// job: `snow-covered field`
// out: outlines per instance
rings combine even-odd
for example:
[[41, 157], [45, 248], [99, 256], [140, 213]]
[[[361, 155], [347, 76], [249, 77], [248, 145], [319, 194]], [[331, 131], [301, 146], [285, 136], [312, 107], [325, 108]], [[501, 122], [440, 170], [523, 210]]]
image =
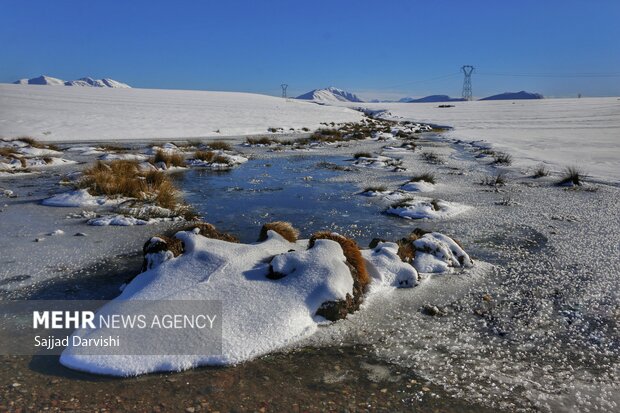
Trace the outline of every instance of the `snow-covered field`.
[[483, 140], [495, 147], [512, 155], [515, 160], [515, 165], [526, 168], [542, 162], [548, 164], [551, 169], [560, 170], [567, 166], [577, 166], [592, 177], [616, 183], [620, 183], [620, 98], [606, 98], [556, 99], [531, 100], [451, 102], [455, 107], [439, 108], [437, 103], [363, 103], [348, 103], [352, 107], [363, 106], [374, 110], [387, 109], [390, 113], [387, 118], [403, 118], [453, 127], [448, 136], [466, 141]]
[[[186, 199], [220, 229], [238, 236], [243, 244], [223, 245], [181, 234], [193, 248], [136, 278], [122, 294], [158, 297], [165, 282], [180, 288], [174, 292], [216, 296], [220, 291], [207, 284], [195, 289], [194, 271], [174, 271], [201, 259], [214, 263], [212, 255], [225, 256], [245, 251], [248, 258], [259, 261], [267, 245], [253, 244], [262, 223], [281, 219], [293, 222], [306, 237], [319, 229], [342, 232], [358, 241], [364, 249], [363, 255], [374, 268], [392, 269], [391, 281], [409, 279], [392, 251], [366, 248], [373, 237], [395, 242], [418, 227], [456, 237], [475, 261], [473, 273], [431, 275], [410, 289], [387, 288], [369, 295], [360, 310], [344, 320], [320, 329], [309, 315], [316, 305], [295, 307], [287, 316], [298, 318], [297, 329], [282, 333], [276, 320], [264, 342], [251, 335], [243, 337], [261, 347], [251, 347], [231, 336], [230, 362], [245, 360], [280, 348], [303, 337], [302, 345], [338, 347], [363, 344], [364, 350], [404, 371], [411, 370], [455, 396], [510, 411], [617, 411], [620, 361], [619, 312], [618, 187], [590, 181], [579, 187], [557, 186], [557, 175], [533, 178], [526, 168], [544, 161], [554, 170], [575, 164], [599, 180], [618, 182], [618, 100], [612, 98], [515, 102], [464, 102], [443, 110], [432, 104], [360, 104], [372, 109], [388, 109], [392, 116], [455, 127], [447, 135], [418, 133], [409, 138], [389, 136], [311, 145], [303, 148], [241, 145], [239, 136], [230, 143], [247, 161], [224, 173], [182, 167], [176, 180]], [[221, 128], [221, 135], [265, 132], [268, 127], [319, 127], [321, 122], [356, 120], [361, 114], [348, 109], [246, 94], [137, 90], [102, 90], [0, 85], [1, 131], [5, 136], [28, 134], [45, 139], [71, 140], [148, 139], [159, 137], [219, 136], [198, 128]], [[77, 150], [61, 145], [62, 156], [78, 162], [46, 168], [29, 176], [9, 175], [0, 178], [0, 292], [10, 297], [23, 291], [55, 291], [70, 298], [87, 296], [93, 266], [140, 252], [143, 241], [168, 229], [171, 223], [123, 227], [87, 225], [92, 209], [100, 213], [106, 205], [51, 207], [41, 201], [70, 190], [58, 181], [107, 154], [93, 146]], [[85, 370], [130, 375], [159, 369], [135, 360], [87, 360], [69, 350], [63, 358], [68, 365]], [[467, 142], [483, 139], [516, 158], [513, 166], [494, 164], [480, 154], [479, 148], [456, 140]], [[318, 252], [282, 243], [273, 251], [282, 252], [282, 267]], [[239, 282], [225, 293], [234, 302], [236, 291], [253, 291], [244, 279], [211, 274], [213, 283]], [[117, 295], [120, 279], [105, 275], [97, 281]], [[187, 360], [169, 369], [187, 368], [210, 360]], [[506, 173], [504, 185], [491, 185], [487, 178]], [[425, 173], [433, 175], [436, 184], [410, 180]], [[145, 155], [144, 149], [133, 148], [116, 156]], [[406, 270], [429, 271], [425, 260]], [[287, 297], [263, 291], [269, 301]], [[402, 397], [423, 397], [413, 393], [403, 386]]]
[[31, 136], [43, 141], [100, 141], [141, 139], [217, 137], [267, 133], [269, 128], [283, 128], [284, 132], [291, 132], [290, 127], [301, 133], [301, 128], [317, 129], [321, 122], [336, 122], [357, 121], [361, 119], [361, 113], [344, 107], [322, 106], [311, 102], [291, 99], [287, 100], [270, 96], [246, 93], [168, 90], [87, 88], [0, 84], [0, 137]]

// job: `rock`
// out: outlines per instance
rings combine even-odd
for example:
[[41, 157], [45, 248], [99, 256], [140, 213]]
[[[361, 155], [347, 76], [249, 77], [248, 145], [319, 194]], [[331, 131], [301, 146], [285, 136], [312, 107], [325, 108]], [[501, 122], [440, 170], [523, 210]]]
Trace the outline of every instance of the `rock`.
[[441, 309], [436, 306], [428, 304], [425, 304], [422, 308], [422, 312], [427, 315], [434, 316], [444, 316], [448, 314], [445, 311]]
[[87, 234], [82, 232], [77, 232], [79, 233], [75, 233], [74, 236], [78, 236], [83, 237], [87, 236]]
[[44, 238], [37, 238], [36, 237], [35, 242], [42, 242], [46, 239]]

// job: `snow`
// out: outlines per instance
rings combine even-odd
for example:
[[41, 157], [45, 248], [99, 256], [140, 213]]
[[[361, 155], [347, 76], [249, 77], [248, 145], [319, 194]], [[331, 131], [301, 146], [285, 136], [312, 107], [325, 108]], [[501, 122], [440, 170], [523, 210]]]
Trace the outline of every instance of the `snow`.
[[[340, 245], [334, 241], [320, 239], [308, 250], [306, 240], [290, 243], [273, 231], [268, 231], [268, 240], [254, 244], [237, 244], [203, 237], [196, 231], [183, 231], [175, 234], [185, 245], [185, 252], [176, 258], [168, 250], [149, 256], [148, 269], [124, 287], [121, 295], [98, 310], [100, 314], [123, 313], [122, 305], [127, 299], [137, 303], [143, 300], [151, 306], [157, 300], [219, 300], [223, 303], [222, 326], [222, 354], [200, 355], [157, 355], [158, 329], [136, 329], [129, 332], [127, 340], [133, 349], [144, 355], [94, 355], [79, 347], [69, 346], [61, 355], [60, 362], [67, 367], [92, 373], [122, 376], [130, 376], [159, 371], [176, 371], [203, 365], [233, 364], [254, 358], [294, 343], [313, 334], [324, 320], [314, 314], [324, 302], [343, 299], [353, 292], [353, 281]], [[380, 243], [374, 250], [363, 252], [374, 281], [373, 291], [380, 292], [383, 287], [412, 287], [418, 284], [418, 272], [409, 264], [403, 263], [397, 254], [398, 246], [393, 243]], [[461, 250], [456, 250], [454, 241], [441, 234], [432, 234], [428, 241], [435, 247], [437, 259], [444, 259], [443, 254], [467, 255]], [[189, 349], [210, 338], [211, 330], [193, 329], [182, 336]], [[106, 336], [112, 332], [104, 327], [78, 330], [73, 334], [84, 338]], [[270, 268], [284, 277], [275, 280], [267, 279]], [[154, 236], [150, 242], [163, 241]], [[133, 305], [131, 311], [139, 311]]]
[[90, 195], [86, 189], [79, 189], [55, 195], [42, 201], [42, 204], [47, 206], [62, 207], [75, 207], [98, 206], [104, 205], [107, 200], [105, 197], [97, 197]]
[[366, 108], [374, 110], [385, 109], [391, 113], [385, 117], [450, 126], [455, 129], [447, 132], [447, 137], [468, 142], [474, 140], [484, 140], [496, 149], [509, 153], [514, 159], [514, 167], [530, 168], [542, 162], [557, 172], [571, 165], [577, 165], [593, 178], [620, 184], [620, 146], [617, 141], [620, 134], [620, 100], [612, 98], [553, 99], [506, 101], [486, 101], [454, 102], [454, 108], [437, 108], [436, 104], [419, 103], [415, 104], [395, 103], [363, 104]]
[[95, 226], [123, 226], [146, 225], [150, 222], [141, 219], [119, 215], [107, 215], [101, 217], [89, 219], [87, 222], [88, 225]]
[[434, 232], [426, 234], [412, 243], [416, 249], [416, 256], [413, 265], [419, 272], [426, 273], [438, 273], [450, 271], [451, 268], [472, 268], [473, 262], [467, 253], [451, 238], [443, 234]]
[[0, 136], [32, 136], [42, 141], [90, 141], [214, 137], [262, 134], [270, 127], [319, 129], [321, 122], [348, 122], [360, 120], [363, 115], [359, 112], [348, 108], [325, 106], [294, 99], [287, 100], [270, 96], [246, 93], [141, 89], [89, 88], [67, 87], [57, 88], [22, 85], [0, 84]]
[[401, 186], [400, 188], [402, 191], [413, 192], [432, 192], [435, 188], [435, 184], [424, 181], [419, 181], [415, 182], [409, 182]]
[[296, 97], [296, 99], [307, 100], [311, 100], [324, 103], [337, 102], [363, 102], [360, 98], [354, 94], [334, 87], [330, 87], [322, 89], [316, 89]]
[[431, 199], [423, 198], [414, 199], [402, 201], [401, 205], [389, 207], [386, 211], [386, 213], [408, 219], [442, 219], [449, 218], [462, 213], [470, 209], [469, 206], [441, 200], [436, 200], [436, 204], [440, 209], [435, 209]]
[[[112, 311], [116, 305], [124, 300], [219, 300], [223, 301], [223, 354], [190, 356], [174, 355], [153, 355], [145, 356], [125, 355], [101, 356], [82, 354], [80, 347], [69, 347], [63, 353], [60, 360], [65, 366], [94, 373], [128, 376], [163, 370], [179, 370], [206, 364], [218, 365], [236, 363], [262, 355], [312, 334], [319, 327], [313, 315], [323, 301], [342, 298], [344, 294], [353, 292], [351, 279], [340, 245], [333, 241], [320, 239], [311, 250], [288, 253], [290, 249], [300, 250], [300, 245], [290, 243], [271, 230], [267, 240], [259, 244], [235, 244], [207, 238], [192, 232], [181, 232], [176, 235], [185, 243], [185, 253], [141, 274], [125, 287], [121, 295], [99, 311]], [[148, 353], [149, 343], [157, 343], [157, 330], [137, 332], [134, 343]], [[266, 279], [269, 267], [265, 261], [277, 254], [276, 268], [291, 274], [279, 280]], [[199, 341], [205, 340], [210, 331], [197, 329], [183, 339]], [[75, 332], [83, 337], [96, 336], [107, 333], [103, 329]]]
[[416, 269], [411, 265], [403, 262], [397, 254], [398, 250], [398, 244], [390, 242], [380, 242], [376, 248], [362, 251], [362, 255], [366, 261], [368, 273], [377, 281], [379, 285], [400, 288], [409, 288], [418, 285], [419, 278]]

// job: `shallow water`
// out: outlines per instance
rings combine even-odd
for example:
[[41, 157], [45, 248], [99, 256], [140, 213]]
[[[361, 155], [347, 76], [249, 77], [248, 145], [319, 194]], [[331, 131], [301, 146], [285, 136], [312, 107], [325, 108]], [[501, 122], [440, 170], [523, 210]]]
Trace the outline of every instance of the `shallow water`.
[[176, 183], [185, 193], [185, 200], [195, 207], [205, 220], [215, 225], [220, 229], [237, 235], [242, 242], [255, 242], [262, 224], [272, 221], [288, 221], [301, 231], [302, 237], [309, 237], [314, 231], [327, 230], [338, 232], [356, 239], [362, 246], [366, 246], [374, 237], [399, 238], [409, 233], [413, 228], [412, 223], [385, 215], [376, 206], [376, 201], [358, 194], [360, 190], [352, 181], [365, 171], [349, 172], [352, 177], [349, 182], [334, 179], [343, 173], [320, 166], [321, 161], [346, 167], [349, 157], [295, 155], [288, 157], [266, 158], [254, 158], [241, 167], [228, 171], [192, 170], [175, 176]]

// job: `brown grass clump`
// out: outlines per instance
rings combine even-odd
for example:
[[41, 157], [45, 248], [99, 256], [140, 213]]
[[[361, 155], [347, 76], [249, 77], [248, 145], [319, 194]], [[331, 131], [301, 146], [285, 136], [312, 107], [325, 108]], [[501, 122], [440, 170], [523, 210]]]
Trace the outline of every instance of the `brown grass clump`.
[[80, 188], [87, 188], [92, 195], [103, 195], [112, 197], [119, 196], [134, 198], [144, 201], [153, 201], [162, 208], [175, 209], [180, 205], [179, 192], [165, 174], [159, 171], [150, 171], [146, 172], [140, 169], [137, 161], [117, 160], [107, 163], [99, 161], [90, 168], [84, 170], [82, 179], [77, 183]]
[[240, 243], [239, 239], [233, 235], [219, 231], [216, 227], [209, 223], [205, 222], [195, 222], [182, 229], [184, 231], [192, 231], [196, 229], [199, 229], [199, 234], [207, 238], [215, 239], [228, 242], [235, 243]]
[[25, 157], [20, 154], [17, 150], [11, 147], [0, 147], [0, 157], [19, 160], [20, 163], [22, 168], [26, 168], [27, 166], [27, 162]]
[[194, 159], [195, 159], [207, 162], [211, 162], [215, 156], [215, 153], [211, 151], [199, 151], [201, 150], [194, 152]]
[[309, 248], [312, 248], [318, 239], [328, 239], [339, 243], [343, 251], [343, 253], [347, 261], [357, 272], [357, 280], [361, 285], [364, 290], [370, 281], [370, 279], [366, 267], [365, 262], [361, 254], [359, 247], [355, 241], [342, 235], [328, 231], [319, 231], [312, 235], [309, 241]]
[[353, 155], [354, 159], [365, 158], [372, 158], [372, 154], [371, 154], [367, 152], [358, 152]]
[[231, 160], [229, 158], [219, 155], [217, 155], [213, 158], [212, 163], [225, 164], [229, 165], [231, 164]]
[[246, 137], [246, 142], [251, 145], [269, 145], [273, 143], [277, 143], [278, 141], [272, 138], [268, 137], [258, 137], [254, 138], [250, 137]]
[[283, 237], [283, 238], [292, 243], [296, 242], [299, 236], [299, 231], [293, 227], [291, 223], [282, 221], [277, 221], [264, 224], [261, 229], [258, 241], [261, 242], [267, 240], [267, 232], [271, 230], [277, 233]]
[[206, 144], [207, 147], [212, 150], [232, 150], [232, 148], [230, 144], [226, 142], [222, 141], [214, 141]]
[[142, 269], [143, 272], [149, 269], [153, 268], [151, 261], [146, 257], [150, 254], [155, 254], [164, 251], [171, 251], [174, 257], [181, 255], [184, 251], [184, 246], [181, 240], [163, 235], [155, 235], [144, 244], [143, 249], [143, 255], [144, 257]]
[[148, 161], [152, 164], [155, 165], [161, 162], [165, 164], [167, 168], [172, 166], [181, 167], [185, 165], [185, 160], [182, 154], [171, 152], [164, 151], [159, 149], [153, 157]]
[[533, 175], [531, 176], [534, 178], [540, 178], [546, 176], [548, 176], [550, 172], [544, 164], [541, 164], [537, 166], [537, 167], [534, 171]]

